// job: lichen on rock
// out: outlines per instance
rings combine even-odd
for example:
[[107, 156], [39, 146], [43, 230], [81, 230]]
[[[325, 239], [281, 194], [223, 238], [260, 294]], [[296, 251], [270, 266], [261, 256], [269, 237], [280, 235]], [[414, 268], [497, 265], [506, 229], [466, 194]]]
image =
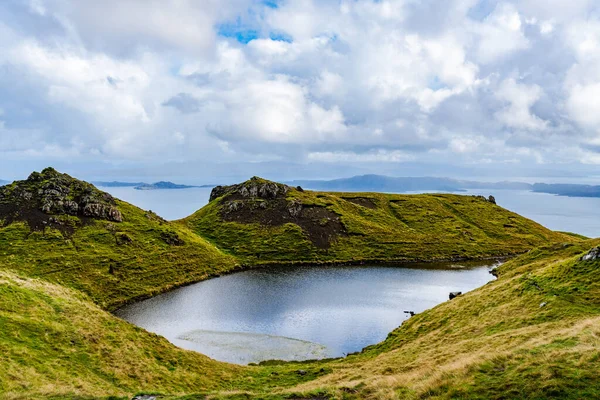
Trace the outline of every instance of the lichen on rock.
[[123, 217], [117, 206], [115, 199], [109, 194], [101, 191], [90, 184], [73, 178], [69, 175], [60, 173], [52, 168], [47, 168], [40, 172], [33, 172], [27, 180], [17, 181], [5, 186], [0, 187], [0, 218], [7, 224], [18, 220], [27, 222], [32, 229], [42, 229], [47, 226], [52, 226], [54, 221], [58, 220], [52, 216], [70, 216], [84, 218], [100, 219], [115, 222], [122, 222]]

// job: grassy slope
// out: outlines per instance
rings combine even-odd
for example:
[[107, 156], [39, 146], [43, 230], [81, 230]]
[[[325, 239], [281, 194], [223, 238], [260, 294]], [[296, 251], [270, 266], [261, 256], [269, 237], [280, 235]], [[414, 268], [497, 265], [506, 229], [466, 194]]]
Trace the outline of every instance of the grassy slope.
[[[339, 235], [328, 250], [315, 247], [298, 225], [291, 223], [270, 228], [256, 223], [223, 222], [220, 214], [223, 198], [215, 200], [182, 222], [223, 250], [238, 257], [249, 265], [267, 262], [317, 261], [446, 259], [460, 257], [485, 257], [519, 253], [549, 242], [576, 240], [573, 236], [551, 231], [532, 221], [476, 197], [444, 194], [405, 195], [369, 193], [332, 193], [291, 190], [287, 196], [288, 200], [298, 199], [305, 205], [314, 205], [326, 207], [340, 216], [348, 234]], [[346, 201], [344, 197], [361, 197], [371, 199], [377, 207], [372, 209]]]
[[556, 245], [532, 251], [505, 264], [500, 268], [498, 280], [416, 316], [391, 333], [385, 341], [369, 348], [364, 353], [328, 364], [335, 371], [321, 379], [293, 388], [298, 391], [321, 389], [347, 397], [353, 392], [355, 397], [383, 399], [387, 398], [486, 399], [521, 398], [600, 398], [600, 283], [597, 278], [600, 262], [579, 262], [579, 257], [593, 246], [600, 244], [600, 239], [574, 244]]
[[[600, 396], [600, 284], [597, 278], [600, 262], [579, 262], [578, 257], [600, 241], [596, 240], [536, 249], [505, 264], [499, 269], [499, 279], [478, 289], [415, 316], [391, 333], [385, 341], [359, 354], [340, 360], [252, 367], [238, 367], [212, 361], [199, 354], [177, 349], [165, 340], [122, 321], [103, 311], [79, 292], [40, 280], [21, 278], [10, 272], [0, 272], [0, 325], [4, 327], [0, 340], [0, 392], [4, 398], [17, 398], [131, 395], [137, 392], [201, 393], [201, 399], [207, 394], [221, 398], [298, 398], [298, 394], [345, 398], [435, 398], [439, 399], [474, 398], [596, 398]], [[299, 369], [307, 370], [306, 376], [294, 372]]]
[[[201, 280], [232, 269], [236, 266], [234, 258], [225, 255], [213, 246], [181, 225], [167, 222], [125, 202], [116, 201], [125, 221], [118, 223], [97, 220], [76, 229], [72, 236], [64, 235], [57, 230], [47, 229], [43, 232], [31, 232], [26, 224], [17, 222], [0, 228], [0, 264], [3, 268], [32, 277], [39, 277], [81, 290], [89, 295], [98, 304], [107, 309], [113, 309], [132, 299], [147, 297], [180, 285]], [[160, 236], [166, 232], [174, 232], [186, 243], [180, 246], [167, 244]], [[130, 238], [131, 242], [127, 243], [122, 240], [123, 234]]]
[[179, 394], [192, 393], [231, 395], [238, 392], [267, 393], [273, 388], [280, 390], [312, 380], [328, 373], [330, 369], [321, 372], [321, 366], [311, 365], [302, 366], [307, 372], [304, 376], [296, 373], [297, 365], [279, 365], [263, 367], [245, 367], [218, 362], [198, 353], [177, 348], [165, 339], [126, 322], [101, 309], [81, 292], [42, 280], [22, 277], [0, 268], [0, 392], [0, 399], [32, 399], [43, 398], [72, 399], [105, 398], [111, 395], [129, 399], [138, 392]]

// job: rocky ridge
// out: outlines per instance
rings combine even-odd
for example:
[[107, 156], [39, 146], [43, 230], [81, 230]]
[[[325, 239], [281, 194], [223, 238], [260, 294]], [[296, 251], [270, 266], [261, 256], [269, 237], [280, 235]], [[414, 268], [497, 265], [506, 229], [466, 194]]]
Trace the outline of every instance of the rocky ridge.
[[257, 223], [267, 226], [279, 226], [289, 223], [293, 223], [301, 227], [305, 233], [317, 248], [328, 248], [333, 240], [338, 236], [345, 233], [345, 228], [340, 219], [339, 215], [325, 207], [305, 204], [298, 198], [287, 198], [292, 191], [305, 192], [299, 187], [295, 188], [284, 184], [270, 181], [258, 177], [254, 177], [243, 183], [227, 186], [218, 186], [213, 189], [210, 196], [210, 203], [216, 200], [220, 202], [221, 216], [222, 220], [230, 222], [249, 223]]
[[49, 225], [65, 225], [61, 217], [70, 216], [82, 219], [88, 218], [105, 220], [115, 222], [121, 222], [123, 217], [117, 206], [115, 199], [110, 194], [100, 191], [91, 184], [73, 178], [66, 174], [62, 174], [51, 168], [47, 168], [40, 172], [33, 172], [26, 180], [16, 181], [11, 184], [0, 187], [0, 219], [5, 225], [15, 221], [26, 221], [32, 229], [41, 229]]

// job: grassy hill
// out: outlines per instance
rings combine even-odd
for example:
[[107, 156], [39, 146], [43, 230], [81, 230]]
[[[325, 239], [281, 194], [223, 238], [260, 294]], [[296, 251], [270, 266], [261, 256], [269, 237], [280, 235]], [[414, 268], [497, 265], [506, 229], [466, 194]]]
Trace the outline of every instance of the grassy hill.
[[0, 398], [21, 399], [50, 398], [62, 399], [119, 398], [130, 398], [136, 393], [163, 393], [165, 398], [196, 399], [212, 398], [315, 399], [337, 398], [342, 399], [451, 399], [556, 398], [567, 399], [598, 398], [600, 394], [600, 287], [597, 277], [600, 261], [580, 261], [581, 256], [600, 243], [596, 240], [539, 248], [506, 263], [498, 271], [498, 280], [413, 317], [391, 333], [385, 341], [344, 359], [294, 363], [267, 363], [259, 366], [241, 367], [213, 361], [199, 354], [178, 349], [162, 338], [135, 327], [102, 310], [80, 292], [44, 281], [22, 277], [0, 270], [0, 382]]
[[564, 234], [551, 231], [536, 223], [507, 210], [480, 196], [468, 196], [445, 194], [406, 195], [373, 193], [334, 193], [306, 191], [257, 178], [238, 185], [216, 188], [208, 205], [182, 221], [185, 225], [223, 250], [249, 264], [285, 262], [430, 260], [437, 259], [472, 258], [498, 256], [520, 253], [549, 242], [566, 241], [575, 239]]
[[[137, 393], [162, 393], [164, 398], [199, 399], [211, 398], [318, 399], [407, 399], [600, 398], [600, 259], [583, 261], [582, 257], [600, 242], [553, 232], [479, 197], [447, 195], [401, 195], [309, 192], [257, 178], [236, 186], [215, 188], [210, 204], [183, 221], [173, 223], [110, 196], [86, 183], [49, 169], [0, 189], [0, 398], [17, 399], [54, 398], [58, 399], [129, 398]], [[324, 261], [422, 259], [493, 256], [526, 251], [497, 269], [498, 280], [410, 318], [380, 343], [343, 359], [293, 363], [271, 362], [245, 367], [216, 362], [200, 354], [176, 348], [164, 339], [123, 321], [107, 312], [126, 302], [235, 269], [239, 262], [250, 264]]]
[[235, 268], [237, 262], [182, 225], [169, 223], [155, 214], [114, 198], [91, 185], [49, 168], [39, 173], [34, 173], [26, 181], [17, 181], [0, 189], [0, 267], [32, 277], [38, 277], [86, 292], [98, 304], [107, 309], [113, 309], [131, 300], [150, 296], [184, 284], [201, 280]]

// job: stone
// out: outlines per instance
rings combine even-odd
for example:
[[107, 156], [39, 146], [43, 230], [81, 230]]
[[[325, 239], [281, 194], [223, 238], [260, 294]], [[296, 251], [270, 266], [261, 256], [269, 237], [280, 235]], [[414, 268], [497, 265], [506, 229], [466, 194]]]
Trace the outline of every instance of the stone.
[[459, 291], [455, 291], [457, 292], [450, 292], [449, 295], [449, 299], [451, 300], [461, 295], [463, 293]]
[[302, 202], [296, 199], [293, 199], [288, 205], [288, 210], [289, 214], [293, 217], [297, 217], [301, 214], [303, 206], [302, 207]]
[[300, 369], [301, 370], [297, 370], [296, 373], [299, 375], [303, 376], [307, 374], [308, 373], [304, 370]]
[[162, 240], [166, 243], [170, 245], [176, 246], [180, 246], [185, 244], [184, 240], [181, 239], [176, 232], [172, 231], [163, 231], [160, 236]]
[[589, 251], [589, 252], [580, 258], [580, 261], [595, 261], [600, 260], [600, 246], [598, 246]]
[[244, 198], [252, 198], [273, 199], [283, 197], [291, 188], [289, 186], [275, 182], [267, 181], [257, 177], [254, 177], [249, 180], [240, 184], [225, 186], [217, 186], [212, 189], [209, 201], [212, 201], [220, 197], [227, 195], [232, 195]]
[[539, 307], [542, 308], [546, 306], [548, 304], [546, 302], [542, 302]]
[[493, 204], [496, 204], [496, 201], [494, 196], [491, 195], [488, 197], [488, 201]]

